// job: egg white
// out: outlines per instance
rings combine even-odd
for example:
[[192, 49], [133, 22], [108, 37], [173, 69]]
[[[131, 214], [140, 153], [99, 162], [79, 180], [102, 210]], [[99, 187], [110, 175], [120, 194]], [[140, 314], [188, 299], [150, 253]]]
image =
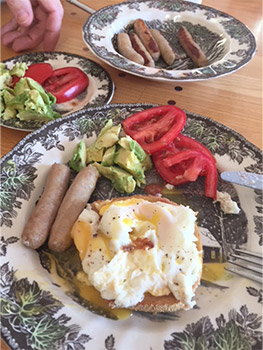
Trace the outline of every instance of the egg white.
[[[195, 304], [192, 300], [194, 295], [193, 286], [199, 279], [202, 267], [200, 255], [196, 245], [195, 226], [196, 217], [194, 211], [188, 207], [180, 205], [176, 206], [159, 201], [153, 203], [143, 199], [133, 198], [114, 202], [101, 208], [99, 215], [88, 206], [80, 216], [72, 233], [77, 249], [82, 251], [82, 266], [90, 282], [101, 294], [102, 298], [115, 301], [116, 307], [131, 307], [143, 300], [146, 291], [155, 296], [167, 295], [173, 293], [174, 297], [190, 308]], [[83, 222], [90, 226], [85, 232], [80, 227]], [[85, 241], [85, 233], [90, 237]]]

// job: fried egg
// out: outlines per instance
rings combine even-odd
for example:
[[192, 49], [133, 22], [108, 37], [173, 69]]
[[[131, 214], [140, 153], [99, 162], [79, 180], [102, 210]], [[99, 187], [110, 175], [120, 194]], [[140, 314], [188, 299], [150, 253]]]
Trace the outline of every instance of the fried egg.
[[202, 262], [196, 244], [195, 228], [196, 216], [194, 211], [188, 207], [181, 205], [175, 205], [161, 201], [151, 202], [145, 199], [132, 197], [129, 199], [119, 200], [103, 205], [98, 213], [89, 205], [85, 208], [74, 225], [71, 233], [81, 258], [83, 270], [87, 275], [89, 281], [100, 293], [102, 298], [115, 301], [116, 307], [131, 307], [142, 301], [146, 292], [150, 293], [154, 296], [162, 296], [172, 293], [177, 300], [182, 301], [189, 309], [196, 303], [192, 300], [194, 296], [193, 287], [199, 280], [201, 274]]

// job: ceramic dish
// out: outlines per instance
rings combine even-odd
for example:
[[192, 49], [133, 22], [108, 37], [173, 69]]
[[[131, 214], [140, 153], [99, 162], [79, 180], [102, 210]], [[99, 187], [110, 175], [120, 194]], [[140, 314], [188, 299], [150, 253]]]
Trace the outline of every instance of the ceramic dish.
[[[51, 64], [54, 70], [55, 69], [72, 66], [77, 67], [86, 73], [89, 79], [89, 85], [87, 89], [75, 98], [65, 103], [57, 104], [53, 108], [63, 116], [80, 109], [84, 107], [96, 107], [104, 105], [110, 102], [114, 93], [114, 83], [106, 70], [99, 64], [87, 58], [74, 54], [59, 52], [39, 52], [37, 53], [33, 53], [21, 55], [4, 61], [9, 69], [17, 62], [24, 62], [29, 65], [35, 63], [46, 62]], [[7, 127], [27, 131], [32, 131], [43, 125], [43, 124], [33, 121], [21, 121], [17, 118], [5, 120], [0, 119], [0, 125]]]
[[[192, 81], [212, 79], [234, 72], [249, 62], [256, 50], [255, 38], [248, 28], [241, 22], [229, 15], [212, 8], [194, 3], [177, 0], [138, 1], [126, 2], [103, 8], [89, 17], [83, 28], [83, 39], [92, 52], [99, 58], [118, 69], [142, 77], [162, 81]], [[180, 59], [175, 60], [174, 64], [168, 67], [162, 60], [157, 61], [155, 68], [146, 67], [135, 63], [125, 58], [117, 52], [116, 35], [120, 32], [126, 32], [131, 29], [133, 21], [141, 17], [150, 28], [159, 29], [169, 42], [175, 52], [179, 55]], [[176, 32], [181, 25], [185, 25], [208, 58], [208, 65], [201, 68], [196, 68], [184, 52], [177, 39]]]
[[[85, 299], [85, 290], [74, 284], [74, 278], [80, 266], [74, 246], [64, 254], [52, 255], [45, 246], [36, 251], [23, 247], [20, 238], [21, 232], [30, 213], [41, 193], [48, 170], [54, 162], [67, 163], [72, 156], [74, 147], [83, 139], [90, 144], [110, 117], [116, 124], [135, 112], [152, 107], [147, 104], [106, 106], [93, 109], [84, 109], [50, 123], [28, 135], [1, 160], [1, 226], [2, 230], [1, 247], [1, 263], [2, 337], [12, 349], [38, 350], [43, 349], [105, 349], [109, 350], [134, 349], [142, 350], [149, 349], [192, 349], [193, 344], [203, 344], [204, 349], [225, 349], [224, 342], [233, 342], [233, 349], [253, 349], [259, 349], [262, 339], [261, 329], [260, 304], [262, 300], [262, 290], [260, 285], [246, 279], [224, 272], [224, 264], [211, 262], [211, 256], [217, 261], [221, 250], [233, 245], [237, 245], [258, 251], [262, 245], [262, 233], [260, 222], [262, 213], [261, 192], [243, 187], [231, 185], [219, 180], [218, 189], [228, 192], [241, 208], [240, 215], [224, 215], [217, 204], [203, 195], [203, 180], [183, 186], [176, 190], [163, 189], [163, 195], [180, 203], [186, 203], [199, 212], [199, 222], [205, 254], [206, 268], [216, 273], [217, 278], [202, 282], [196, 293], [196, 307], [189, 311], [181, 311], [174, 314], [150, 314], [138, 312], [123, 320], [119, 320], [109, 311], [96, 306]], [[235, 169], [262, 172], [261, 152], [238, 133], [208, 118], [187, 112], [188, 120], [183, 132], [201, 141], [212, 150], [216, 158], [219, 171]], [[101, 178], [91, 200], [108, 198], [118, 196], [108, 180]], [[160, 183], [160, 178], [153, 168], [147, 176], [147, 183]], [[136, 193], [145, 193], [142, 189], [137, 189]]]

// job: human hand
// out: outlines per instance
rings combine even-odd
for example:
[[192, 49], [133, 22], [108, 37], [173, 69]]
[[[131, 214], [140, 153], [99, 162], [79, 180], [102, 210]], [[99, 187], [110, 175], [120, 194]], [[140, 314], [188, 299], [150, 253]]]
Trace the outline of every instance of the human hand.
[[60, 1], [61, 0], [5, 0], [14, 17], [6, 24], [1, 29], [1, 38], [3, 45], [12, 47], [13, 50], [17, 52], [37, 47], [42, 41], [44, 51], [50, 51], [54, 50], [58, 41], [63, 17], [64, 11]]

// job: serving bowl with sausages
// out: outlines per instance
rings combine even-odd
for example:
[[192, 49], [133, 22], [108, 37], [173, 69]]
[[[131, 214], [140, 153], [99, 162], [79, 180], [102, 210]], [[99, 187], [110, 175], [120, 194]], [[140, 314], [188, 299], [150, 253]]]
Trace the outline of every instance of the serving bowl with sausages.
[[[92, 52], [102, 60], [114, 67], [126, 72], [149, 79], [160, 81], [190, 81], [211, 79], [231, 73], [248, 63], [253, 56], [256, 49], [255, 38], [249, 29], [242, 23], [231, 16], [212, 8], [194, 3], [177, 0], [163, 2], [146, 0], [142, 1], [125, 2], [103, 8], [93, 13], [83, 26], [83, 40]], [[149, 36], [145, 43], [139, 33], [144, 31], [142, 24], [143, 22], [155, 42], [159, 41], [158, 46], [163, 48], [164, 54], [154, 55], [149, 45]], [[154, 60], [143, 61], [138, 55], [138, 51], [142, 51], [141, 42]], [[192, 59], [196, 50], [200, 50], [198, 54], [202, 56], [201, 64]], [[169, 55], [168, 50], [173, 59], [166, 61], [165, 56]], [[126, 51], [133, 51], [133, 55], [125, 55]], [[160, 36], [161, 40], [164, 44], [160, 44]]]

